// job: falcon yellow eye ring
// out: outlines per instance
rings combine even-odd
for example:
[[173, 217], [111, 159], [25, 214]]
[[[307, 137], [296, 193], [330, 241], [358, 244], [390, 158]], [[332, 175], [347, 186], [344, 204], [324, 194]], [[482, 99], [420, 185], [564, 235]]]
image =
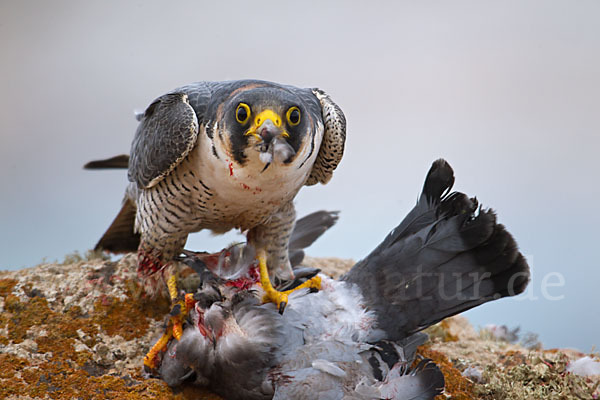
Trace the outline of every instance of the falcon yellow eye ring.
[[236, 121], [241, 124], [245, 124], [250, 119], [251, 113], [250, 107], [246, 104], [244, 103], [240, 103], [237, 107], [235, 115], [236, 117]]
[[289, 108], [286, 114], [286, 117], [288, 122], [291, 126], [295, 126], [299, 124], [300, 123], [301, 115], [299, 108], [295, 106]]

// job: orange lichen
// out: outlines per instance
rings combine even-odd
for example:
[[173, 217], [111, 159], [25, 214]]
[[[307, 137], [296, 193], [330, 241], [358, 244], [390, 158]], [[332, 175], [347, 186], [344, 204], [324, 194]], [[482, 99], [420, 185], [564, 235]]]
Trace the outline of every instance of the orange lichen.
[[451, 328], [447, 318], [444, 320], [439, 323], [439, 324], [444, 331], [445, 333], [443, 340], [445, 342], [454, 342], [459, 340], [458, 337], [450, 332]]
[[17, 296], [9, 295], [5, 299], [5, 309], [11, 315], [8, 315], [8, 339], [16, 343], [22, 342], [25, 338], [27, 330], [33, 326], [42, 324], [51, 311], [48, 307], [46, 299], [39, 297], [35, 297], [26, 302], [21, 302]]
[[[6, 314], [8, 333], [8, 339], [14, 343], [20, 343], [26, 338], [28, 330], [34, 326], [51, 328], [46, 330], [47, 335], [34, 338], [38, 346], [38, 353], [51, 352], [62, 357], [77, 360], [81, 355], [75, 352], [73, 346], [73, 339], [78, 337], [77, 331], [81, 330], [89, 335], [96, 333], [97, 329], [90, 323], [89, 318], [78, 314], [80, 309], [75, 307], [64, 313], [55, 312], [50, 309], [45, 298], [35, 296], [27, 301], [21, 302], [16, 296], [8, 295], [5, 301]], [[93, 343], [86, 343], [92, 346]]]
[[174, 399], [178, 400], [189, 399], [216, 400], [221, 398], [204, 390], [187, 389], [178, 394], [174, 394], [170, 388], [162, 381], [155, 379], [145, 379], [140, 376], [115, 376], [111, 375], [91, 376], [88, 372], [72, 366], [66, 361], [43, 362], [38, 365], [32, 365], [26, 360], [12, 355], [0, 354], [0, 398], [6, 398], [12, 396], [44, 397], [49, 394], [52, 399], [58, 400], [75, 398], [82, 399], [95, 399], [99, 398], [136, 400], [141, 399]]
[[126, 340], [142, 337], [147, 331], [149, 324], [147, 318], [152, 318], [155, 320], [163, 319], [169, 312], [170, 308], [170, 302], [167, 297], [160, 295], [153, 299], [146, 295], [139, 289], [139, 285], [134, 282], [128, 282], [127, 298], [123, 300], [110, 297], [104, 297], [97, 300], [94, 305], [94, 313], [93, 322], [101, 326], [104, 331], [110, 336], [119, 335]]
[[511, 350], [499, 355], [499, 360], [504, 367], [513, 367], [518, 365], [522, 365], [526, 363], [527, 358], [522, 352]]
[[[15, 284], [3, 280], [0, 287], [4, 294], [4, 311], [0, 317], [8, 329], [8, 338], [3, 338], [3, 344], [20, 343], [34, 332], [29, 329], [36, 326], [45, 334], [33, 338], [37, 345], [37, 353], [45, 356], [31, 359], [22, 358], [14, 354], [0, 354], [0, 399], [15, 396], [41, 398], [49, 396], [54, 399], [95, 399], [99, 398], [116, 399], [199, 399], [214, 400], [220, 398], [204, 389], [186, 388], [175, 394], [162, 380], [147, 379], [138, 374], [122, 376], [108, 374], [106, 369], [94, 363], [92, 351], [75, 351], [75, 338], [92, 348], [96, 342], [100, 328], [110, 335], [120, 335], [126, 339], [143, 336], [149, 327], [148, 318], [161, 319], [169, 312], [169, 301], [163, 295], [153, 299], [132, 295], [135, 290], [128, 291], [128, 298], [123, 300], [107, 297], [97, 301], [93, 311], [88, 314], [82, 312], [79, 306], [72, 306], [64, 311], [53, 311], [45, 298], [36, 296], [23, 300], [10, 293]], [[129, 285], [133, 289], [140, 287]], [[30, 292], [35, 289], [28, 287]]]
[[15, 285], [16, 285], [18, 281], [13, 279], [0, 279], [0, 297], [4, 297], [12, 293], [12, 291]]
[[473, 383], [462, 375], [460, 371], [453, 366], [453, 365], [443, 353], [433, 350], [426, 346], [420, 346], [418, 349], [418, 353], [424, 357], [433, 360], [438, 366], [444, 375], [445, 379], [445, 395], [436, 396], [436, 399], [440, 400], [444, 399], [463, 400], [475, 399], [476, 397], [473, 390]]
[[222, 397], [210, 392], [206, 389], [201, 388], [189, 385], [185, 385], [180, 394], [183, 399], [188, 399], [211, 400], [222, 400]]
[[448, 319], [446, 319], [437, 324], [433, 325], [429, 327], [424, 331], [428, 334], [431, 340], [439, 340], [443, 342], [454, 342], [459, 340], [458, 336], [451, 333], [451, 325], [448, 321]]

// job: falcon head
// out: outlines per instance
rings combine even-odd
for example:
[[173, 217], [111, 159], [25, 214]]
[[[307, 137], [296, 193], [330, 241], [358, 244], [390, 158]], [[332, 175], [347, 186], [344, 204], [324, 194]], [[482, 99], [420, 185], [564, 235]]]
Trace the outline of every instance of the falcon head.
[[224, 133], [227, 138], [220, 138], [225, 151], [241, 166], [249, 162], [258, 161], [267, 169], [271, 164], [290, 165], [302, 157], [298, 156], [306, 151], [318, 136], [319, 144], [323, 133], [323, 125], [319, 101], [309, 89], [304, 90], [282, 86], [273, 83], [250, 81], [229, 92], [223, 102], [219, 104], [216, 110], [216, 131]]
[[[207, 168], [212, 171], [223, 168], [232, 175], [234, 164], [243, 168], [243, 177], [256, 176], [256, 172], [263, 172], [271, 165], [278, 165], [288, 172], [294, 169], [296, 180], [308, 185], [328, 182], [342, 157], [345, 143], [346, 123], [344, 115], [340, 108], [320, 89], [300, 88], [263, 81], [243, 80], [222, 82], [197, 82], [177, 89], [156, 99], [139, 118], [140, 122], [133, 141], [129, 163], [129, 180], [136, 183], [139, 188], [146, 189], [155, 185], [172, 171], [196, 148], [202, 148], [202, 161], [213, 165]], [[273, 168], [260, 178], [274, 181]], [[199, 137], [204, 145], [196, 147]]]

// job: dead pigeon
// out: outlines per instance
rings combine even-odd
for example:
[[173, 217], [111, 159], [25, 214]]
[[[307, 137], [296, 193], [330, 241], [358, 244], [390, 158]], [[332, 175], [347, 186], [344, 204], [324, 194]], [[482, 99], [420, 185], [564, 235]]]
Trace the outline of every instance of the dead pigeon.
[[[179, 386], [185, 382], [206, 386], [228, 399], [432, 399], [443, 391], [444, 376], [434, 363], [416, 356], [416, 348], [427, 339], [421, 330], [445, 318], [492, 300], [521, 293], [529, 282], [529, 268], [511, 235], [497, 222], [495, 212], [480, 207], [475, 199], [460, 193], [450, 193], [454, 180], [453, 170], [443, 159], [433, 163], [416, 206], [380, 245], [339, 280], [334, 280], [322, 275], [320, 291], [309, 287], [291, 293], [289, 304], [282, 316], [272, 303], [262, 303], [262, 291], [252, 248], [243, 246], [228, 250], [216, 263], [207, 263], [205, 259], [188, 252], [183, 260], [202, 276], [180, 341], [172, 340], [163, 356], [158, 374], [171, 386]], [[296, 280], [285, 283], [290, 287], [301, 287], [313, 277], [310, 272], [295, 274]]]

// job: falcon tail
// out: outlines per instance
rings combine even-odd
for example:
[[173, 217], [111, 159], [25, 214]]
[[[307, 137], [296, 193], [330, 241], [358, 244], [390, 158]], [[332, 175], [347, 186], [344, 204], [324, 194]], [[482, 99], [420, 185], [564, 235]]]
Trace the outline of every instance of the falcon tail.
[[489, 301], [518, 294], [524, 291], [529, 281], [529, 268], [515, 241], [503, 225], [497, 223], [495, 214], [492, 210], [479, 208], [477, 200], [459, 192], [449, 193], [454, 183], [453, 170], [446, 161], [440, 159], [434, 162], [426, 178], [423, 191], [416, 205], [403, 220], [370, 255], [358, 263], [341, 279], [358, 285], [365, 299], [367, 307], [375, 311], [378, 319], [378, 327], [384, 331], [390, 340], [398, 340], [408, 336], [444, 319]]
[[105, 250], [114, 253], [124, 253], [137, 251], [140, 241], [140, 234], [134, 232], [134, 227], [136, 212], [136, 207], [132, 200], [126, 198], [123, 203], [122, 208], [109, 227], [95, 246], [94, 250]]
[[300, 264], [304, 258], [305, 254], [303, 250], [313, 244], [319, 237], [336, 223], [338, 219], [339, 211], [325, 211], [321, 210], [310, 214], [296, 221], [294, 228], [291, 234], [288, 247], [290, 263], [294, 266]]
[[129, 155], [125, 154], [115, 156], [107, 159], [90, 161], [84, 165], [84, 169], [127, 169], [129, 162]]
[[[96, 245], [94, 250], [104, 250], [115, 253], [120, 253], [133, 252], [137, 250], [140, 242], [140, 235], [134, 232], [134, 227], [136, 211], [135, 203], [130, 199], [126, 197], [120, 211], [110, 226]], [[128, 169], [129, 155], [123, 154], [106, 159], [90, 161], [84, 165], [84, 169]]]

